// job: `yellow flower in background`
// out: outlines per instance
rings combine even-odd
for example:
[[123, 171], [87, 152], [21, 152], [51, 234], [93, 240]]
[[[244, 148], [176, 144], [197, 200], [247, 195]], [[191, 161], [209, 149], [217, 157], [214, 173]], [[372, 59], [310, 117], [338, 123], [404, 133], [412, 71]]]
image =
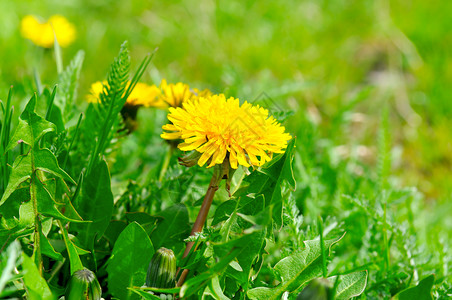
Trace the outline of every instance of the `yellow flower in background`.
[[212, 95], [211, 91], [207, 89], [201, 90], [194, 88], [195, 89], [190, 89], [189, 85], [179, 82], [175, 84], [172, 83], [168, 84], [164, 78], [160, 83], [161, 92], [160, 101], [161, 103], [170, 107], [181, 107], [184, 102], [188, 100], [193, 99], [200, 97], [206, 97]]
[[[158, 97], [160, 94], [160, 89], [154, 85], [146, 85], [148, 84], [138, 82], [127, 99], [125, 105], [135, 106], [156, 107], [162, 107], [162, 103], [158, 102]], [[87, 101], [92, 103], [96, 103], [100, 102], [100, 95], [104, 87], [108, 85], [107, 81], [99, 81], [92, 84], [90, 90], [89, 94], [87, 96]], [[126, 87], [126, 90], [130, 84], [130, 80]]]
[[23, 37], [30, 40], [37, 45], [45, 48], [49, 48], [53, 46], [55, 37], [55, 35], [58, 42], [61, 47], [65, 47], [71, 44], [75, 40], [76, 32], [74, 25], [68, 21], [65, 17], [58, 15], [51, 16], [48, 21], [41, 23], [35, 16], [27, 15], [21, 21], [21, 33]]
[[184, 102], [183, 108], [169, 108], [168, 119], [173, 123], [164, 125], [163, 129], [167, 131], [161, 134], [162, 138], [170, 140], [182, 139], [184, 142], [178, 145], [179, 149], [186, 151], [195, 150], [203, 155], [199, 156], [198, 165], [202, 166], [210, 160], [208, 167], [223, 163], [227, 156], [232, 168], [237, 169], [239, 164], [246, 167], [252, 166], [260, 166], [271, 160], [272, 153], [282, 153], [291, 137], [289, 133], [285, 133], [285, 128], [279, 124], [275, 118], [269, 115], [267, 110], [259, 106], [255, 106], [245, 101], [241, 106], [239, 100], [233, 97], [226, 99], [224, 94], [201, 97]]
[[89, 94], [86, 97], [88, 102], [92, 103], [96, 103], [100, 102], [100, 95], [104, 88], [104, 86], [107, 86], [108, 84], [106, 80], [104, 81], [98, 81], [92, 84], [90, 88]]
[[208, 97], [213, 95], [213, 93], [208, 89], [206, 89], [202, 90], [202, 91], [196, 88], [194, 88], [193, 91], [194, 93], [194, 97]]
[[183, 102], [191, 98], [194, 94], [190, 90], [189, 85], [179, 82], [175, 84], [172, 83], [168, 84], [166, 80], [162, 79], [160, 87], [162, 92], [160, 99], [164, 102], [171, 107], [180, 107]]
[[159, 88], [154, 85], [146, 85], [148, 84], [138, 82], [132, 91], [127, 100], [126, 104], [137, 106], [154, 107], [164, 107], [161, 102], [158, 101], [158, 97], [161, 93]]

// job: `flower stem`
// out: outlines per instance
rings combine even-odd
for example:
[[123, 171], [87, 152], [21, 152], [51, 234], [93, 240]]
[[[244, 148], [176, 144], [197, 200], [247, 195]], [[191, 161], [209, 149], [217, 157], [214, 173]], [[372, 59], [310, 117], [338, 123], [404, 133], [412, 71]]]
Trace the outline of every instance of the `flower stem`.
[[161, 182], [162, 182], [168, 168], [172, 155], [174, 151], [174, 145], [170, 143], [170, 147], [167, 152], [165, 158], [163, 162], [162, 167], [160, 172], [158, 181]]
[[[197, 233], [202, 232], [203, 227], [208, 215], [209, 210], [211, 206], [215, 192], [219, 189], [219, 184], [223, 176], [222, 168], [215, 168], [215, 171], [210, 182], [208, 189], [205, 196], [201, 207], [191, 232], [191, 237]], [[182, 286], [187, 276], [189, 271], [188, 269], [184, 269], [177, 283], [177, 286]], [[195, 242], [188, 242], [186, 248], [184, 252], [183, 257], [184, 258], [189, 254]]]

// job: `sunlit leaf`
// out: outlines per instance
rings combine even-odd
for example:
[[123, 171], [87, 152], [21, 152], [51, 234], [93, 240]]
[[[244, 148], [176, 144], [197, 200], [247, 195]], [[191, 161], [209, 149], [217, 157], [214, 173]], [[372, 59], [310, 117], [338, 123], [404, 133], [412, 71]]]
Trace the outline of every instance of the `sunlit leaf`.
[[131, 288], [134, 286], [142, 286], [145, 282], [147, 269], [152, 257], [154, 253], [154, 248], [150, 239], [142, 227], [138, 223], [134, 222], [128, 225], [120, 235], [117, 240], [113, 249], [111, 258], [107, 267], [108, 277], [108, 287], [112, 294], [117, 298], [126, 300], [133, 299], [140, 299], [137, 294], [126, 288]]

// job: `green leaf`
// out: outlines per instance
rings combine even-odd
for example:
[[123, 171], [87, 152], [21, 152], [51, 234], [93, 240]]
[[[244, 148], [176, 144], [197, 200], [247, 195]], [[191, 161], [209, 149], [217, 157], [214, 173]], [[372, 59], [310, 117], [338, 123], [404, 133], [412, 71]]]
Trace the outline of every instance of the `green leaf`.
[[259, 256], [263, 250], [266, 233], [265, 229], [256, 234], [249, 241], [243, 249], [237, 256], [237, 261], [242, 269], [243, 270], [239, 271], [233, 268], [228, 268], [228, 275], [230, 275], [237, 280], [245, 291], [248, 289], [249, 281], [251, 277], [252, 273], [252, 265], [257, 261]]
[[214, 243], [213, 247], [215, 255], [220, 258], [218, 262], [214, 263], [206, 272], [199, 274], [185, 282], [181, 288], [180, 293], [180, 297], [187, 297], [195, 293], [210, 283], [219, 274], [223, 273], [233, 259], [237, 257], [245, 250], [249, 243], [258, 237], [260, 233], [259, 230], [245, 235], [240, 238], [223, 243]]
[[[14, 162], [9, 182], [6, 190], [0, 202], [1, 206], [22, 183], [33, 177], [32, 184], [35, 191], [39, 198], [37, 205], [38, 212], [48, 216], [52, 216], [64, 220], [76, 222], [81, 221], [78, 219], [73, 219], [63, 215], [58, 209], [56, 205], [65, 206], [65, 203], [57, 203], [54, 198], [47, 185], [52, 183], [52, 181], [48, 181], [45, 185], [38, 177], [35, 172], [38, 168], [42, 171], [50, 173], [59, 177], [70, 178], [63, 170], [59, 168], [54, 155], [47, 149], [36, 150], [32, 148], [27, 156], [18, 156]], [[32, 158], [34, 157], [35, 165], [32, 165]], [[28, 199], [30, 199], [30, 194], [28, 194]]]
[[111, 189], [110, 176], [107, 164], [104, 160], [101, 160], [93, 170], [92, 173], [85, 177], [82, 185], [80, 195], [74, 204], [82, 219], [93, 222], [81, 224], [73, 224], [73, 229], [79, 233], [77, 237], [85, 248], [92, 250], [94, 245], [95, 238], [100, 239], [108, 226], [112, 215], [113, 205], [113, 195]]
[[433, 299], [431, 290], [432, 290], [433, 285], [434, 283], [435, 277], [433, 274], [423, 279], [419, 282], [417, 286], [409, 288], [406, 289], [397, 294], [399, 300], [410, 300], [414, 299], [419, 300], [429, 300]]
[[[274, 270], [281, 276], [281, 284], [273, 288], [265, 288], [261, 287], [252, 289], [247, 292], [248, 297], [252, 299], [260, 299], [265, 295], [266, 299], [279, 299], [285, 291], [292, 292], [313, 279], [322, 276], [322, 256], [320, 242], [319, 240], [310, 240], [304, 242], [305, 248], [299, 252], [283, 259], [275, 265]], [[325, 240], [325, 250], [327, 256], [330, 252], [330, 248], [344, 236], [341, 236], [340, 238], [332, 240]]]
[[59, 253], [55, 251], [55, 250], [48, 240], [46, 236], [41, 232], [40, 234], [41, 250], [42, 254], [43, 254], [53, 259], [58, 261], [62, 261], [63, 260], [63, 256]]
[[142, 226], [144, 228], [148, 235], [149, 235], [153, 232], [157, 225], [158, 218], [154, 216], [152, 216], [144, 212], [132, 212], [130, 213], [126, 213], [126, 219], [130, 222], [136, 222]]
[[216, 208], [215, 212], [214, 219], [212, 222], [212, 226], [214, 226], [223, 221], [227, 220], [235, 210], [237, 205], [237, 201], [233, 200], [229, 200], [222, 203]]
[[262, 170], [262, 172], [273, 178], [276, 178], [278, 183], [280, 183], [284, 180], [288, 182], [292, 189], [296, 189], [296, 183], [293, 172], [293, 166], [292, 166], [294, 155], [295, 139], [292, 139], [287, 146], [285, 153], [279, 155], [270, 161]]
[[21, 227], [33, 226], [34, 222], [33, 202], [29, 201], [29, 202], [24, 203], [20, 206], [19, 211], [19, 223]]
[[[340, 275], [339, 279], [339, 283], [337, 286], [335, 293], [335, 299], [340, 300], [344, 300], [359, 296], [365, 289], [367, 282], [367, 270], [365, 271], [361, 271], [348, 274], [344, 275]], [[333, 283], [336, 281], [336, 276], [327, 279]]]
[[185, 205], [180, 203], [172, 206], [164, 210], [157, 215], [164, 220], [159, 223], [157, 227], [153, 232], [151, 236], [154, 246], [158, 249], [161, 247], [168, 247], [173, 244], [177, 243], [181, 244], [184, 238], [188, 237], [190, 230], [189, 220], [188, 213], [187, 209]]
[[127, 226], [118, 238], [113, 249], [111, 258], [107, 267], [108, 277], [108, 287], [114, 297], [124, 300], [135, 299], [140, 299], [137, 295], [127, 288], [131, 288], [135, 286], [142, 286], [145, 281], [147, 268], [154, 252], [154, 248], [150, 239], [142, 227], [138, 223], [134, 222]]
[[104, 233], [104, 237], [108, 240], [111, 245], [114, 245], [118, 237], [123, 230], [127, 227], [127, 222], [123, 221], [112, 220], [107, 228]]
[[215, 299], [223, 300], [227, 300], [231, 299], [224, 295], [219, 282], [219, 276], [214, 276], [216, 277], [213, 277], [209, 284], [206, 288], [202, 296], [207, 295], [211, 296]]
[[180, 289], [181, 289], [180, 287], [168, 288], [163, 288], [147, 287], [143, 287], [137, 288], [135, 287], [131, 289], [139, 289], [145, 291], [150, 291], [158, 293], [162, 293], [169, 294], [179, 293]]
[[70, 239], [68, 233], [66, 229], [62, 224], [63, 223], [59, 222], [60, 228], [61, 232], [62, 230], [64, 240], [68, 254], [70, 262], [70, 271], [72, 276], [76, 271], [81, 270], [84, 268], [79, 256], [77, 249], [78, 248], [74, 244]]
[[58, 177], [69, 181], [74, 184], [76, 183], [64, 170], [59, 167], [57, 160], [53, 153], [47, 149], [34, 150], [34, 160], [35, 168], [54, 175]]
[[130, 288], [131, 287], [127, 288], [145, 299], [157, 300], [161, 300], [162, 299], [158, 296], [158, 293], [169, 294], [174, 294], [179, 293], [179, 292], [181, 288], [179, 287], [164, 289], [160, 288], [144, 287], [134, 287]]
[[100, 103], [96, 106], [97, 110], [90, 110], [94, 113], [85, 115], [92, 120], [84, 123], [91, 123], [89, 127], [84, 126], [85, 130], [96, 133], [95, 135], [89, 134], [92, 138], [96, 139], [95, 147], [91, 155], [86, 172], [89, 177], [94, 167], [98, 162], [109, 145], [112, 138], [116, 135], [119, 128], [118, 124], [120, 119], [119, 113], [123, 107], [127, 99], [124, 95], [126, 84], [127, 86], [130, 64], [130, 59], [127, 40], [121, 46], [119, 53], [112, 64], [108, 73], [107, 84], [103, 88], [100, 94]]
[[33, 300], [51, 300], [55, 299], [50, 290], [45, 280], [41, 277], [35, 264], [32, 259], [23, 253], [22, 255], [23, 263], [22, 261], [23, 271], [23, 277], [27, 292], [28, 299]]
[[281, 298], [279, 292], [279, 291], [274, 288], [261, 287], [257, 287], [252, 289], [247, 292], [247, 296], [251, 299], [279, 299]]
[[269, 162], [249, 175], [244, 180], [243, 188], [239, 189], [236, 196], [245, 197], [255, 197], [259, 195], [263, 195], [266, 207], [273, 204], [273, 219], [280, 228], [282, 225], [282, 209], [283, 205], [282, 198], [282, 185], [287, 182], [292, 189], [295, 189], [296, 185], [294, 177], [292, 165], [294, 154], [295, 139], [292, 139], [287, 146], [285, 153], [279, 155], [275, 157]]
[[36, 93], [29, 101], [26, 106], [24, 110], [20, 116], [19, 123], [12, 138], [6, 149], [8, 151], [14, 148], [18, 143], [20, 141], [33, 147], [38, 141], [45, 133], [50, 132], [56, 130], [56, 126], [52, 123], [46, 120], [34, 112], [37, 99]]
[[154, 300], [161, 300], [161, 298], [160, 297], [143, 290], [142, 290], [138, 288], [128, 288], [128, 289], [142, 298], [138, 298], [136, 299]]
[[66, 120], [70, 119], [73, 105], [74, 105], [74, 99], [76, 99], [78, 82], [80, 71], [82, 67], [84, 59], [84, 51], [79, 50], [68, 66], [66, 68], [59, 76], [59, 92], [58, 92], [55, 100], [55, 104], [59, 107], [64, 118]]
[[16, 276], [14, 271], [16, 267], [17, 262], [21, 252], [20, 243], [16, 240], [8, 246], [7, 250], [1, 254], [0, 267], [1, 267], [0, 272], [1, 275], [0, 280], [0, 295], [4, 290], [7, 283], [15, 279]]
[[9, 197], [17, 188], [22, 183], [31, 178], [31, 168], [32, 170], [31, 161], [31, 157], [28, 155], [24, 156], [18, 156], [15, 160], [12, 167], [12, 171], [10, 177], [7, 187], [0, 201], [0, 207]]
[[34, 179], [32, 184], [35, 186], [36, 195], [37, 203], [37, 208], [38, 212], [42, 214], [47, 216], [51, 216], [61, 220], [69, 221], [74, 222], [79, 222], [82, 220], [72, 219], [64, 215], [58, 210], [57, 206], [59, 205], [64, 206], [64, 203], [60, 203], [56, 202], [50, 191], [49, 192], [48, 187], [37, 178]]

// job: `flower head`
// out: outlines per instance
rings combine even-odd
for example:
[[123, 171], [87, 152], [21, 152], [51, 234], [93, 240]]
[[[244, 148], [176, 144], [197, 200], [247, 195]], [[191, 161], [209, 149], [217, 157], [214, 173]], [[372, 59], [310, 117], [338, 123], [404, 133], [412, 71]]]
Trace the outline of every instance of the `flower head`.
[[245, 101], [241, 106], [238, 99], [231, 97], [227, 99], [221, 94], [192, 99], [184, 102], [182, 108], [169, 108], [168, 119], [173, 123], [164, 125], [163, 129], [167, 131], [162, 134], [162, 138], [171, 140], [180, 139], [184, 141], [177, 146], [184, 151], [195, 150], [201, 154], [198, 160], [198, 165], [202, 166], [210, 161], [208, 167], [223, 163], [227, 157], [231, 167], [237, 169], [239, 164], [249, 168], [249, 165], [260, 166], [271, 159], [272, 153], [281, 153], [287, 145], [287, 141], [291, 139], [290, 134], [284, 132], [285, 128], [278, 123], [276, 119], [269, 115], [267, 110], [257, 105], [255, 106]]
[[172, 83], [168, 84], [166, 80], [162, 79], [160, 87], [162, 93], [160, 97], [160, 101], [161, 103], [170, 107], [181, 107], [184, 102], [195, 98], [202, 97], [200, 96], [206, 97], [212, 95], [211, 91], [207, 89], [201, 91], [195, 88], [196, 89], [191, 90], [189, 86], [185, 83], [179, 82], [175, 84]]
[[35, 16], [27, 15], [21, 21], [21, 32], [22, 36], [30, 40], [37, 45], [45, 48], [49, 48], [53, 46], [55, 37], [56, 36], [58, 43], [61, 47], [65, 47], [71, 44], [75, 40], [76, 32], [74, 25], [61, 15], [55, 15], [49, 18], [49, 20], [45, 22], [40, 22]]
[[[162, 107], [162, 104], [158, 101], [158, 97], [160, 94], [160, 89], [154, 85], [146, 85], [148, 84], [138, 82], [128, 97], [125, 105], [133, 106], [158, 107]], [[90, 92], [87, 96], [87, 101], [89, 102], [96, 103], [100, 101], [100, 95], [105, 87], [108, 86], [107, 81], [99, 81], [91, 84]], [[127, 89], [130, 84], [130, 80], [125, 88]]]

